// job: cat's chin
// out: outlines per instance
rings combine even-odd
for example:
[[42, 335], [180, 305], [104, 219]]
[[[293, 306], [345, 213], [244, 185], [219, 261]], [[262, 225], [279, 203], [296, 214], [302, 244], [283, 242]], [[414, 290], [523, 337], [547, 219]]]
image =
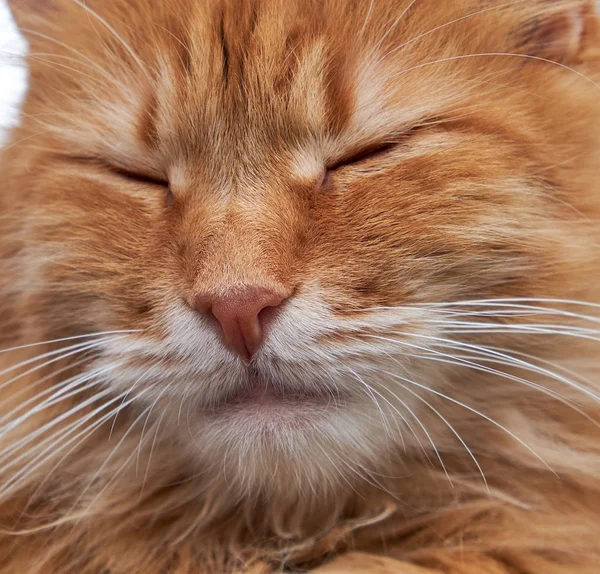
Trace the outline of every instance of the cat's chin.
[[316, 494], [319, 499], [352, 482], [364, 482], [361, 476], [371, 470], [380, 470], [379, 461], [385, 459], [390, 446], [389, 439], [376, 423], [380, 420], [359, 398], [334, 396], [326, 393], [302, 392], [256, 386], [242, 389], [221, 402], [218, 407], [191, 413], [185, 425], [179, 425], [174, 429], [185, 442], [188, 455], [202, 475], [221, 483], [235, 494], [252, 497], [261, 493], [285, 499]]

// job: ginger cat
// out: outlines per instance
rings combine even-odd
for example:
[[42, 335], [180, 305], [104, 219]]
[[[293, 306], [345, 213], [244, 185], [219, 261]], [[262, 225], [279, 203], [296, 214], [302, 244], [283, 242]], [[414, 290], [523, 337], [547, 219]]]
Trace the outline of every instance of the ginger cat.
[[2, 574], [208, 574], [307, 571], [325, 574], [593, 574], [600, 570], [600, 35], [594, 2], [575, 0], [8, 0], [16, 21], [29, 44], [29, 88], [21, 122], [0, 157], [0, 568]]

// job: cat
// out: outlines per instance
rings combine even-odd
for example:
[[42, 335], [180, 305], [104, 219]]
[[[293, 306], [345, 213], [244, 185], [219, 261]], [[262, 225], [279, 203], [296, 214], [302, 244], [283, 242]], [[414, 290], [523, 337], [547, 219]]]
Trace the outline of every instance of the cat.
[[600, 298], [600, 27], [594, 3], [576, 0], [8, 0], [16, 22], [29, 44], [29, 87], [19, 126], [2, 152], [0, 170], [0, 570], [4, 574], [204, 574], [309, 571], [318, 574], [420, 574], [597, 573], [600, 562], [599, 304]]

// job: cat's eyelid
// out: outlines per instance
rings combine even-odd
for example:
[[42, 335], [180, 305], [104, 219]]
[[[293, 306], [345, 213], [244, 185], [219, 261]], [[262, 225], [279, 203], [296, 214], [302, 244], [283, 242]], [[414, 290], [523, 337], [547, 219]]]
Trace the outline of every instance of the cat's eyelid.
[[415, 131], [421, 127], [422, 126], [411, 127], [391, 133], [382, 138], [356, 146], [352, 149], [339, 157], [332, 159], [326, 166], [327, 171], [334, 171], [337, 169], [362, 162], [385, 154], [398, 146]]
[[379, 143], [375, 143], [370, 145], [357, 148], [329, 163], [325, 168], [329, 171], [334, 171], [342, 167], [359, 163], [368, 159], [372, 159], [389, 151], [398, 145], [398, 141], [384, 141]]
[[169, 186], [169, 182], [167, 177], [157, 172], [145, 171], [110, 162], [105, 164], [106, 167], [115, 174], [130, 180], [151, 185]]
[[79, 164], [90, 164], [119, 177], [151, 185], [169, 186], [169, 180], [167, 176], [155, 170], [145, 170], [127, 165], [118, 161], [90, 155], [91, 156], [76, 156], [71, 158]]

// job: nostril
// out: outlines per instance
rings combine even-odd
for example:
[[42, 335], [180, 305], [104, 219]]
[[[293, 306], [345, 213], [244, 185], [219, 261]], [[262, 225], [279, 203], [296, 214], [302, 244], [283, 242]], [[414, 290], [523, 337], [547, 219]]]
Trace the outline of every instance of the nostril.
[[266, 332], [271, 324], [275, 319], [281, 308], [284, 301], [276, 306], [267, 306], [260, 311], [258, 315], [258, 321], [263, 331]]
[[289, 298], [290, 294], [287, 290], [270, 288], [259, 286], [249, 286], [224, 296], [211, 296], [204, 294], [197, 294], [193, 305], [201, 313], [214, 316], [220, 325], [224, 343], [233, 351], [242, 357], [248, 359], [257, 352], [265, 340], [268, 326], [272, 321], [281, 305]]
[[207, 314], [211, 312], [212, 306], [215, 299], [211, 297], [204, 294], [198, 294], [194, 299], [194, 307], [199, 313], [203, 314]]

